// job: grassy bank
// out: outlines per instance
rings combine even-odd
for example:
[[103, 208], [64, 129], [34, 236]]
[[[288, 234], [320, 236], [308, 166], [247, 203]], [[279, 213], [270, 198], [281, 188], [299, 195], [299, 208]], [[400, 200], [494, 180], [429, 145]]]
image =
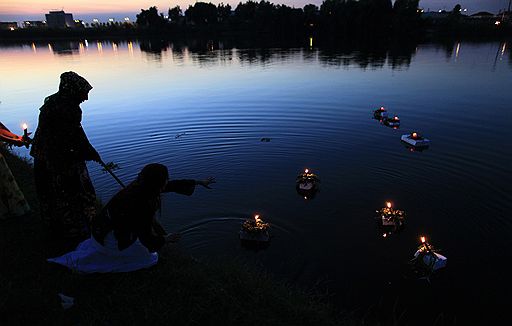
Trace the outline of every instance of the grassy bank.
[[[255, 272], [240, 264], [208, 264], [197, 261], [171, 247], [166, 247], [161, 253], [161, 261], [153, 268], [132, 273], [97, 275], [80, 275], [48, 263], [44, 259], [53, 255], [59, 250], [45, 234], [37, 212], [37, 203], [30, 163], [0, 148], [33, 210], [32, 214], [0, 222], [0, 324], [27, 325], [57, 324], [62, 325], [116, 325], [120, 324], [177, 325], [351, 325], [355, 323], [334, 310], [319, 297], [278, 281], [263, 273]], [[66, 311], [61, 307], [58, 292], [75, 298], [75, 305]]]

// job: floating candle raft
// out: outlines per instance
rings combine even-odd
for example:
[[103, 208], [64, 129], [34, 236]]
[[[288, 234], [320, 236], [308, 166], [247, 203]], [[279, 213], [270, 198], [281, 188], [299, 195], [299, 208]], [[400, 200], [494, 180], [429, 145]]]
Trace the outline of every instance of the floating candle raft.
[[399, 117], [395, 115], [391, 118], [386, 118], [382, 120], [383, 124], [389, 127], [398, 128], [400, 125], [400, 121]]
[[405, 222], [405, 217], [406, 215], [404, 211], [392, 208], [392, 202], [386, 202], [386, 207], [381, 208], [381, 209], [376, 211], [378, 215], [376, 218], [378, 222], [381, 226], [403, 226]]
[[242, 225], [239, 234], [240, 240], [244, 242], [265, 243], [269, 242], [270, 238], [269, 232], [270, 224], [266, 223], [261, 220], [259, 215], [255, 215], [254, 218], [250, 218], [245, 221]]
[[309, 169], [305, 169], [303, 173], [301, 173], [297, 176], [296, 183], [296, 190], [298, 194], [302, 196], [306, 199], [312, 199], [315, 195], [319, 188], [319, 184], [320, 180], [316, 174], [312, 173]]
[[429, 277], [433, 273], [440, 269], [445, 267], [447, 263], [447, 257], [440, 254], [438, 252], [435, 248], [426, 241], [426, 237], [422, 236], [421, 238], [421, 244], [418, 248], [414, 255], [414, 258], [410, 261], [413, 265], [414, 271], [419, 277]]
[[430, 140], [426, 138], [425, 138], [418, 133], [416, 132], [411, 132], [413, 133], [402, 135], [400, 140], [411, 146], [415, 148], [425, 148], [429, 146], [430, 144]]
[[388, 118], [388, 114], [387, 110], [383, 107], [379, 107], [381, 108], [374, 110], [373, 114], [375, 119], [380, 120], [386, 119]]

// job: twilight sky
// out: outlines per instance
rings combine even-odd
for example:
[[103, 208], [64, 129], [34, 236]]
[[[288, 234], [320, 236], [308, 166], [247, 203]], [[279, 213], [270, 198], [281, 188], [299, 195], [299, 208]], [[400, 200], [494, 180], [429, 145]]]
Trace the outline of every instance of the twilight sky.
[[[95, 17], [102, 19], [109, 17], [113, 17], [117, 19], [127, 16], [134, 18], [141, 8], [145, 9], [156, 4], [160, 11], [167, 11], [168, 8], [178, 5], [184, 10], [191, 4], [195, 2], [194, 0], [175, 0], [171, 1], [161, 0], [0, 0], [0, 21], [7, 21], [11, 20], [18, 21], [31, 19], [44, 20], [44, 13], [54, 9], [63, 9], [67, 12], [73, 13], [75, 18], [79, 19], [83, 19], [87, 21]], [[507, 8], [509, 0], [420, 0], [420, 6], [426, 9], [435, 10], [443, 9], [451, 10], [458, 2], [471, 13], [477, 12], [483, 10], [497, 13], [500, 9]], [[318, 5], [322, 4], [322, 0], [277, 0], [269, 2], [278, 3], [283, 3], [291, 6], [302, 7], [306, 4], [311, 3]], [[234, 8], [240, 0], [201, 0], [207, 2], [211, 2], [216, 4], [221, 2], [228, 3]]]

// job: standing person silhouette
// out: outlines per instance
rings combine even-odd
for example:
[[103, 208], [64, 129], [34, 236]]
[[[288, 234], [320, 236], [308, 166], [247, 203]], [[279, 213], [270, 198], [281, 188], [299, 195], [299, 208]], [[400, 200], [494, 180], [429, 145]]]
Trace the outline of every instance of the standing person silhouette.
[[30, 155], [34, 157], [34, 168], [35, 184], [39, 200], [41, 215], [44, 223], [57, 240], [63, 240], [65, 244], [74, 245], [90, 236], [89, 224], [96, 211], [96, 196], [85, 162], [91, 160], [101, 162], [101, 157], [90, 143], [81, 125], [82, 117], [81, 103], [88, 99], [88, 95], [92, 87], [85, 79], [74, 72], [69, 71], [61, 74], [58, 92], [46, 98], [40, 110], [38, 126], [35, 133]]

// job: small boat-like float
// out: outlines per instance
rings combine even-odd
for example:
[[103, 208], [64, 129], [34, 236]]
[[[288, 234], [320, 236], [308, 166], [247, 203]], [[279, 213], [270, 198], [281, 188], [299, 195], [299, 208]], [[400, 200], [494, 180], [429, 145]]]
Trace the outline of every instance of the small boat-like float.
[[376, 211], [377, 214], [376, 219], [380, 226], [385, 227], [402, 227], [405, 223], [405, 217], [406, 215], [404, 211], [393, 208], [391, 202], [386, 202], [386, 206]]
[[387, 126], [390, 127], [397, 129], [400, 125], [400, 121], [399, 117], [395, 115], [391, 118], [389, 118], [383, 119], [382, 123]]
[[315, 196], [319, 189], [319, 184], [320, 180], [316, 174], [312, 173], [309, 169], [305, 169], [303, 173], [301, 173], [297, 176], [296, 183], [296, 190], [298, 194], [306, 199], [311, 199]]
[[373, 115], [375, 119], [380, 120], [386, 119], [388, 118], [388, 114], [387, 110], [383, 107], [379, 107], [381, 108], [374, 110]]
[[430, 140], [422, 136], [418, 133], [417, 132], [413, 132], [409, 134], [405, 134], [401, 136], [401, 141], [415, 148], [425, 148], [429, 146], [430, 144]]
[[270, 224], [266, 223], [261, 220], [259, 215], [255, 215], [254, 218], [250, 218], [245, 221], [242, 225], [239, 233], [239, 237], [243, 245], [246, 245], [251, 247], [258, 246], [266, 245], [270, 240], [270, 236], [268, 231], [270, 227]]
[[383, 238], [385, 238], [394, 233], [397, 233], [403, 229], [405, 225], [405, 217], [406, 215], [404, 211], [392, 208], [392, 202], [386, 202], [386, 206], [376, 211], [377, 215], [375, 218], [377, 223], [379, 227], [379, 231]]
[[447, 258], [439, 253], [437, 249], [436, 249], [426, 241], [426, 237], [422, 236], [421, 238], [421, 244], [418, 248], [414, 255], [414, 257], [411, 261], [413, 268], [413, 272], [419, 277], [427, 277], [427, 278], [435, 272], [445, 267], [447, 263]]

